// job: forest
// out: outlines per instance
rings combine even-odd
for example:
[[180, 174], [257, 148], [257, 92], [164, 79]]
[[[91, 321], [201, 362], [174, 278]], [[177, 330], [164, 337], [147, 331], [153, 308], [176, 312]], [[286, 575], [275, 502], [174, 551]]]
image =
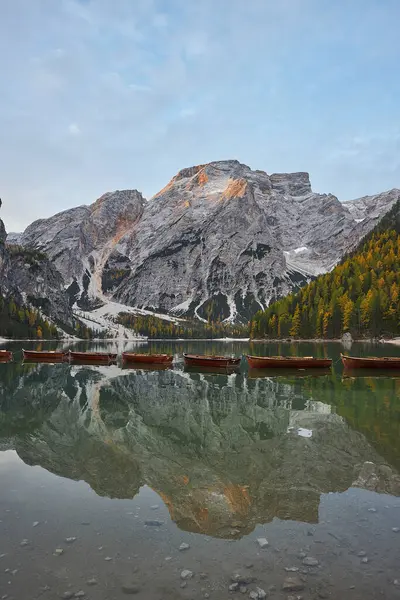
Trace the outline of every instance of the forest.
[[249, 336], [249, 330], [247, 325], [224, 323], [225, 322], [180, 321], [176, 323], [161, 319], [151, 315], [139, 316], [126, 313], [120, 313], [117, 322], [137, 332], [150, 338], [177, 338], [188, 339], [192, 338], [203, 339], [212, 339], [229, 337], [232, 338], [244, 338]]
[[41, 316], [38, 310], [19, 304], [12, 298], [6, 298], [0, 295], [0, 335], [9, 338], [23, 338], [50, 339], [59, 337], [57, 327], [49, 322]]
[[336, 339], [348, 332], [356, 339], [384, 336], [395, 336], [400, 334], [400, 203], [399, 200], [375, 228], [361, 242], [357, 249], [349, 254], [329, 273], [320, 276], [297, 292], [271, 304], [266, 310], [255, 314], [250, 323], [250, 335], [251, 339], [264, 338], [315, 338]]

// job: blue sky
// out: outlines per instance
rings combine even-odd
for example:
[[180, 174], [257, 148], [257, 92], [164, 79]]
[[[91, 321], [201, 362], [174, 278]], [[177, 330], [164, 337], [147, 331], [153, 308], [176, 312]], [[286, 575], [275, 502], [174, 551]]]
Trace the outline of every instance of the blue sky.
[[335, 193], [342, 201], [400, 186], [400, 74], [399, 0], [159, 0], [0, 0], [0, 194], [4, 203], [0, 213], [9, 231], [22, 229], [33, 220], [79, 204], [89, 204], [107, 190], [137, 188], [149, 199], [182, 167], [231, 157], [266, 172], [309, 171], [314, 191]]

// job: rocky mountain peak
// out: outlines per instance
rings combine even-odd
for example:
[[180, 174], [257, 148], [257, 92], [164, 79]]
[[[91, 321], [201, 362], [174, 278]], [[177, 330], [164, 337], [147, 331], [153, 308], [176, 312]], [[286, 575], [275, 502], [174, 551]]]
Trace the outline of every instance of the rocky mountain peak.
[[299, 172], [295, 173], [276, 173], [271, 175], [270, 179], [273, 189], [285, 194], [285, 193], [294, 197], [301, 196], [312, 193], [311, 183], [310, 182], [309, 173], [305, 172]]
[[254, 170], [236, 160], [221, 160], [193, 166], [181, 170], [147, 203], [136, 189], [106, 193], [90, 206], [77, 207], [33, 224], [22, 234], [21, 243], [45, 251], [61, 272], [73, 303], [85, 308], [108, 300], [154, 312], [216, 320], [246, 320], [257, 310], [308, 281], [313, 276], [331, 269], [349, 248], [358, 242], [392, 206], [400, 192], [393, 191], [343, 204], [332, 194], [317, 194], [312, 191], [309, 174], [305, 172], [268, 174], [264, 171]]

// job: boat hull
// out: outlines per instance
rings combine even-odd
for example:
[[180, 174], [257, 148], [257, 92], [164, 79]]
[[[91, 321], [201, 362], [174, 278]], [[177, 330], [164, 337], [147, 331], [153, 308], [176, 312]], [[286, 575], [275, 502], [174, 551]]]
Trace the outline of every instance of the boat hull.
[[123, 352], [122, 357], [123, 361], [127, 363], [141, 364], [150, 365], [170, 365], [173, 360], [173, 355], [161, 354], [147, 354], [131, 353]]
[[278, 368], [291, 369], [308, 369], [323, 368], [325, 369], [331, 367], [332, 363], [332, 359], [319, 359], [311, 357], [264, 357], [245, 355], [251, 369], [266, 369], [270, 368], [274, 369]]
[[62, 362], [68, 358], [68, 353], [61, 351], [31, 351], [23, 350], [23, 356], [24, 360], [28, 360], [32, 362]]
[[109, 353], [82, 352], [75, 352], [69, 351], [69, 357], [71, 362], [87, 363], [92, 364], [109, 364], [117, 361], [117, 354]]
[[241, 358], [235, 358], [222, 356], [202, 355], [196, 355], [184, 354], [184, 360], [186, 365], [189, 366], [213, 367], [222, 368], [232, 368], [240, 366]]
[[394, 357], [381, 357], [383, 358], [375, 357], [363, 358], [346, 356], [342, 354], [341, 355], [342, 362], [345, 369], [374, 369], [385, 370], [389, 369], [394, 370], [400, 370], [400, 358]]
[[8, 362], [12, 360], [13, 360], [13, 354], [11, 351], [5, 350], [0, 350], [0, 362]]

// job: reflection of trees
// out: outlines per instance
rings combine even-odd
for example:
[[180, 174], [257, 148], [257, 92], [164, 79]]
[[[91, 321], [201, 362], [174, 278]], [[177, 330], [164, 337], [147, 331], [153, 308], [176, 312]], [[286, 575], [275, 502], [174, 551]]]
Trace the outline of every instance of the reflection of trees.
[[400, 377], [391, 377], [388, 372], [385, 376], [356, 376], [342, 379], [335, 375], [330, 378], [329, 385], [321, 381], [309, 379], [304, 382], [304, 394], [321, 399], [335, 408], [336, 412], [345, 418], [350, 426], [364, 435], [379, 453], [398, 469], [400, 469]]

